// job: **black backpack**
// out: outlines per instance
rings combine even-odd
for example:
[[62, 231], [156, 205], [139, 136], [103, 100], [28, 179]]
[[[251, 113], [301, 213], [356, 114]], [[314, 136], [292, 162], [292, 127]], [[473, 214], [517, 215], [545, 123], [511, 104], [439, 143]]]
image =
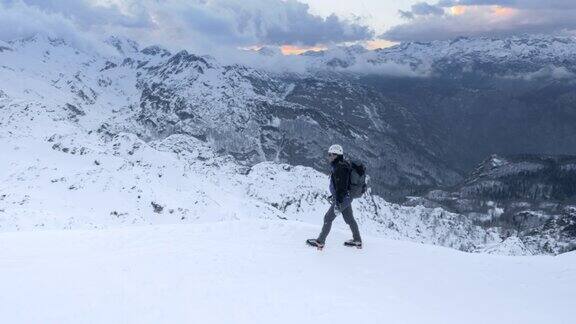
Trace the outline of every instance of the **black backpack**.
[[351, 197], [355, 199], [361, 197], [365, 193], [367, 189], [366, 176], [366, 169], [363, 163], [359, 161], [355, 160], [349, 160], [350, 172], [350, 179], [349, 192]]

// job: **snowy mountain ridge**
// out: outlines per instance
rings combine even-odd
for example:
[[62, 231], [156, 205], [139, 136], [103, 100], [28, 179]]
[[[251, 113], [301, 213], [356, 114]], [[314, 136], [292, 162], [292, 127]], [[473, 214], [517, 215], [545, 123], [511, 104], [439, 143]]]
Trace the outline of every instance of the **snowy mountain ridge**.
[[[368, 102], [365, 106], [341, 107], [334, 113], [312, 108], [310, 92], [302, 92], [305, 84], [317, 91], [347, 90], [346, 94], [371, 100], [371, 96], [351, 84], [305, 78], [300, 80], [282, 79], [269, 73], [237, 65], [221, 65], [212, 58], [199, 56], [183, 51], [173, 54], [158, 47], [149, 47], [139, 51], [134, 43], [116, 37], [108, 42], [118, 50], [118, 56], [106, 56], [77, 49], [60, 40], [39, 36], [26, 40], [6, 43], [0, 57], [1, 148], [8, 158], [2, 160], [1, 230], [7, 231], [43, 228], [98, 228], [124, 225], [214, 221], [244, 218], [287, 219], [319, 224], [326, 209], [326, 176], [310, 168], [276, 163], [296, 157], [318, 169], [325, 167], [322, 161], [326, 147], [335, 140], [357, 150], [359, 157], [387, 163], [385, 178], [374, 169], [373, 182], [394, 179], [401, 184], [408, 180], [423, 183], [459, 178], [455, 173], [445, 169], [425, 144], [422, 148], [407, 150], [394, 145], [407, 138], [414, 143], [422, 142], [411, 129], [403, 130], [407, 136], [378, 117], [378, 102]], [[461, 217], [438, 208], [404, 207], [389, 203], [376, 195], [371, 194], [355, 203], [362, 229], [373, 235], [443, 245], [467, 251], [497, 251], [507, 253], [542, 253], [523, 246], [521, 241], [502, 241], [497, 229], [484, 229]], [[410, 120], [401, 108], [391, 102], [386, 108], [397, 118]], [[411, 161], [394, 165], [377, 155], [385, 150], [390, 160]]]
[[[320, 52], [308, 53], [303, 55], [311, 60], [311, 66], [324, 66], [340, 71], [383, 73], [416, 77], [421, 76], [459, 74], [463, 73], [478, 72], [501, 77], [533, 79], [538, 78], [574, 78], [576, 74], [576, 39], [569, 37], [558, 37], [547, 35], [525, 35], [505, 38], [463, 37], [448, 41], [416, 42], [405, 42], [395, 46], [371, 51], [358, 47], [341, 47]], [[390, 69], [395, 65], [397, 70]]]

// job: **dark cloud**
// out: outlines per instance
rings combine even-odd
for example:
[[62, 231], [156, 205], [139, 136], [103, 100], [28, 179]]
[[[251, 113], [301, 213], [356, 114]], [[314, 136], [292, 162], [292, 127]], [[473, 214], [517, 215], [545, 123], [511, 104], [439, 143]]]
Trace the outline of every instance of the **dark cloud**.
[[94, 36], [79, 29], [75, 23], [61, 14], [55, 13], [48, 13], [36, 7], [29, 6], [20, 1], [8, 1], [0, 0], [0, 40], [8, 41], [13, 39], [30, 37], [38, 33], [54, 38], [63, 38], [81, 48], [89, 48], [94, 49], [99, 42]]
[[399, 10], [398, 12], [401, 17], [405, 19], [414, 19], [415, 17], [415, 15], [410, 11]]
[[291, 13], [288, 19], [289, 23], [285, 25], [268, 26], [260, 37], [265, 43], [272, 44], [298, 44], [312, 46], [310, 45], [347, 42], [371, 39], [374, 36], [372, 31], [367, 27], [351, 23], [346, 23], [336, 16], [332, 15], [324, 19], [318, 17], [307, 15]]
[[[410, 19], [405, 23], [391, 28], [380, 37], [384, 39], [395, 41], [425, 41], [450, 39], [461, 36], [481, 36], [496, 37], [535, 33], [540, 34], [552, 33], [557, 34], [564, 33], [569, 34], [576, 30], [576, 0], [551, 0], [547, 1], [535, 0], [464, 0], [458, 1], [444, 0], [429, 6], [444, 11], [431, 14], [429, 10], [420, 10], [413, 6], [410, 11], [400, 12], [401, 16]], [[449, 8], [454, 6], [465, 6], [465, 10], [457, 15], [449, 14]], [[422, 8], [427, 8], [423, 4]]]
[[0, 15], [20, 16], [24, 12], [33, 12], [38, 18], [38, 22], [31, 22], [12, 20], [15, 24], [1, 32], [20, 37], [23, 30], [19, 25], [27, 25], [26, 32], [36, 29], [45, 31], [41, 24], [49, 20], [54, 32], [59, 30], [53, 26], [60, 21], [70, 30], [75, 29], [84, 32], [115, 34], [136, 38], [144, 43], [160, 43], [167, 46], [190, 47], [194, 49], [237, 46], [260, 45], [307, 45], [328, 44], [371, 39], [374, 35], [370, 28], [356, 21], [344, 20], [334, 15], [325, 18], [311, 14], [307, 5], [295, 0], [108, 0], [104, 1], [90, 0], [0, 0]]
[[431, 5], [425, 2], [421, 2], [416, 4], [412, 6], [412, 12], [417, 15], [443, 15], [444, 11], [441, 7], [437, 6]]
[[406, 11], [400, 10], [399, 12], [402, 17], [408, 19], [412, 19], [418, 16], [422, 16], [433, 15], [439, 16], [444, 14], [444, 10], [441, 6], [431, 5], [425, 2], [421, 2], [411, 6], [411, 11]]
[[48, 13], [61, 15], [70, 19], [80, 26], [85, 27], [89, 27], [97, 25], [111, 24], [129, 27], [151, 27], [151, 20], [144, 10], [135, 10], [129, 15], [122, 13], [118, 5], [111, 3], [105, 6], [96, 4], [96, 2], [88, 0], [3, 0], [9, 4], [22, 3], [26, 5], [38, 8]]

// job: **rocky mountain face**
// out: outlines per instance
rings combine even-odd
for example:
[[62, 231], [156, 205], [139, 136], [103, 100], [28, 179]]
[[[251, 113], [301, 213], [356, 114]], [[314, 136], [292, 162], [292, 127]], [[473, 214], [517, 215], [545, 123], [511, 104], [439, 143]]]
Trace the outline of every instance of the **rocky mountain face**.
[[[309, 65], [307, 73], [274, 73], [237, 66], [221, 66], [215, 61], [182, 52], [158, 66], [140, 65], [145, 71], [139, 85], [143, 90], [140, 106], [144, 107], [143, 120], [151, 121], [151, 131], [163, 134], [185, 132], [214, 141], [222, 150], [249, 164], [257, 161], [276, 160], [312, 166], [322, 171], [324, 163], [324, 148], [335, 141], [344, 144], [350, 154], [365, 161], [371, 171], [374, 190], [389, 199], [398, 200], [407, 195], [421, 193], [433, 187], [455, 185], [479, 161], [492, 154], [576, 154], [576, 114], [572, 108], [576, 103], [575, 63], [576, 43], [573, 39], [545, 37], [526, 37], [507, 39], [458, 39], [452, 42], [410, 43], [384, 50], [368, 51], [360, 47], [341, 48], [319, 53], [307, 53], [301, 57]], [[167, 95], [161, 110], [145, 108], [154, 106], [160, 92]], [[159, 72], [164, 80], [176, 81], [158, 83]], [[184, 76], [194, 70], [196, 74]]]
[[[138, 105], [140, 109], [139, 122], [148, 126], [147, 138], [156, 138], [173, 134], [188, 134], [213, 144], [220, 151], [235, 156], [239, 162], [249, 165], [263, 161], [280, 161], [311, 166], [324, 171], [326, 148], [333, 143], [340, 143], [346, 147], [348, 154], [366, 162], [372, 172], [372, 185], [375, 191], [388, 197], [398, 197], [416, 190], [437, 185], [449, 185], [460, 179], [460, 175], [439, 159], [435, 148], [441, 144], [435, 137], [427, 135], [411, 112], [379, 93], [356, 82], [352, 82], [338, 75], [326, 75], [322, 76], [264, 72], [236, 65], [224, 66], [209, 57], [201, 57], [183, 51], [151, 64], [147, 58], [129, 59], [128, 64], [138, 76], [137, 87], [142, 93]], [[107, 73], [116, 73], [112, 67]]]
[[398, 79], [394, 81], [380, 78], [369, 78], [364, 81], [378, 88], [381, 93], [400, 104], [412, 113], [426, 133], [435, 134], [442, 150], [438, 150], [439, 157], [454, 169], [464, 175], [478, 163], [493, 154], [509, 155], [528, 154], [548, 154], [553, 155], [576, 154], [576, 109], [576, 86], [575, 79], [558, 79], [524, 80], [483, 77], [476, 74], [469, 74], [457, 78], [424, 78], [416, 80]]
[[335, 60], [350, 68], [332, 68], [333, 71], [362, 70], [358, 77], [352, 79], [403, 107], [414, 119], [424, 133], [436, 139], [436, 146], [429, 148], [453, 170], [464, 176], [478, 163], [493, 154], [511, 155], [522, 154], [576, 154], [576, 93], [576, 41], [572, 38], [564, 38], [545, 36], [527, 36], [502, 39], [470, 38], [424, 43], [405, 43], [391, 48], [374, 51], [362, 51], [351, 49], [341, 49], [330, 52], [313, 54], [318, 65], [333, 66]]

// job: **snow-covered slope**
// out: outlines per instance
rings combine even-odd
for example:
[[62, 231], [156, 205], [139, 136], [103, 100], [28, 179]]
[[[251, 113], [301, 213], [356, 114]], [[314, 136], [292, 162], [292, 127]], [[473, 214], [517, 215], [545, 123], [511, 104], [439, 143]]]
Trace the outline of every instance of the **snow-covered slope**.
[[[140, 111], [136, 109], [139, 93], [131, 69], [133, 64], [152, 64], [125, 60], [113, 70], [105, 68], [110, 64], [100, 61], [104, 74], [99, 73], [97, 62], [103, 58], [72, 50], [64, 44], [60, 44], [52, 51], [63, 51], [46, 63], [38, 62], [38, 67], [29, 68], [17, 57], [5, 56], [11, 67], [1, 76], [5, 94], [0, 101], [0, 146], [4, 157], [1, 161], [2, 191], [0, 198], [0, 229], [4, 231], [38, 229], [55, 229], [98, 228], [118, 225], [213, 221], [258, 218], [299, 220], [319, 224], [327, 207], [327, 176], [310, 168], [295, 167], [267, 162], [250, 167], [238, 164], [234, 158], [218, 153], [223, 143], [215, 144], [209, 139], [201, 140], [188, 133], [159, 137], [147, 136], [148, 127], [140, 119]], [[396, 238], [439, 244], [472, 251], [487, 243], [495, 243], [500, 240], [495, 233], [486, 231], [441, 209], [409, 208], [391, 204], [376, 196], [370, 195], [356, 203], [358, 217], [365, 232]], [[182, 70], [180, 83], [173, 84], [194, 96], [202, 95], [184, 86], [194, 77], [208, 78], [207, 73], [200, 76], [197, 70], [212, 64], [201, 58], [189, 59], [190, 55], [183, 53], [171, 58], [175, 64], [162, 65]], [[11, 45], [33, 56], [46, 46], [37, 45], [47, 40], [37, 39]], [[75, 58], [82, 69], [71, 77], [63, 72], [56, 76], [54, 71], [64, 71]], [[238, 118], [243, 114], [230, 115], [225, 113], [234, 106], [223, 106], [223, 110], [214, 110], [223, 116], [215, 119], [225, 123], [227, 117]], [[161, 77], [166, 71], [154, 67], [153, 71]], [[28, 75], [29, 79], [12, 83], [21, 75]], [[212, 82], [226, 84], [216, 75]], [[128, 52], [131, 46], [121, 52]]]
[[317, 227], [289, 221], [231, 221], [214, 224], [166, 225], [91, 231], [57, 231], [5, 233], [0, 236], [0, 311], [2, 322], [14, 324], [29, 323], [271, 323], [425, 323], [459, 324], [512, 323], [537, 324], [546, 323], [567, 324], [574, 322], [576, 296], [576, 254], [570, 253], [555, 257], [507, 257], [464, 253], [449, 249], [370, 237], [364, 250], [350, 249], [339, 244], [348, 237], [346, 232], [335, 231], [329, 240], [339, 242], [319, 252], [304, 245], [302, 239], [316, 234]]
[[[115, 135], [85, 129], [75, 121], [59, 116], [68, 112], [30, 104], [24, 110], [20, 104], [4, 103], [1, 122], [0, 149], [5, 153], [0, 165], [2, 180], [2, 195], [0, 199], [0, 229], [4, 231], [39, 229], [64, 229], [95, 228], [139, 224], [209, 222], [236, 219], [287, 219], [319, 224], [328, 205], [327, 176], [311, 168], [266, 162], [250, 167], [238, 165], [232, 157], [219, 155], [206, 143], [188, 135], [173, 135], [165, 139], [146, 143], [130, 132]], [[496, 232], [486, 231], [454, 214], [442, 210], [419, 207], [403, 207], [388, 203], [378, 196], [370, 194], [355, 203], [356, 214], [366, 234], [444, 245], [473, 252], [487, 243], [496, 243], [500, 241]]]

